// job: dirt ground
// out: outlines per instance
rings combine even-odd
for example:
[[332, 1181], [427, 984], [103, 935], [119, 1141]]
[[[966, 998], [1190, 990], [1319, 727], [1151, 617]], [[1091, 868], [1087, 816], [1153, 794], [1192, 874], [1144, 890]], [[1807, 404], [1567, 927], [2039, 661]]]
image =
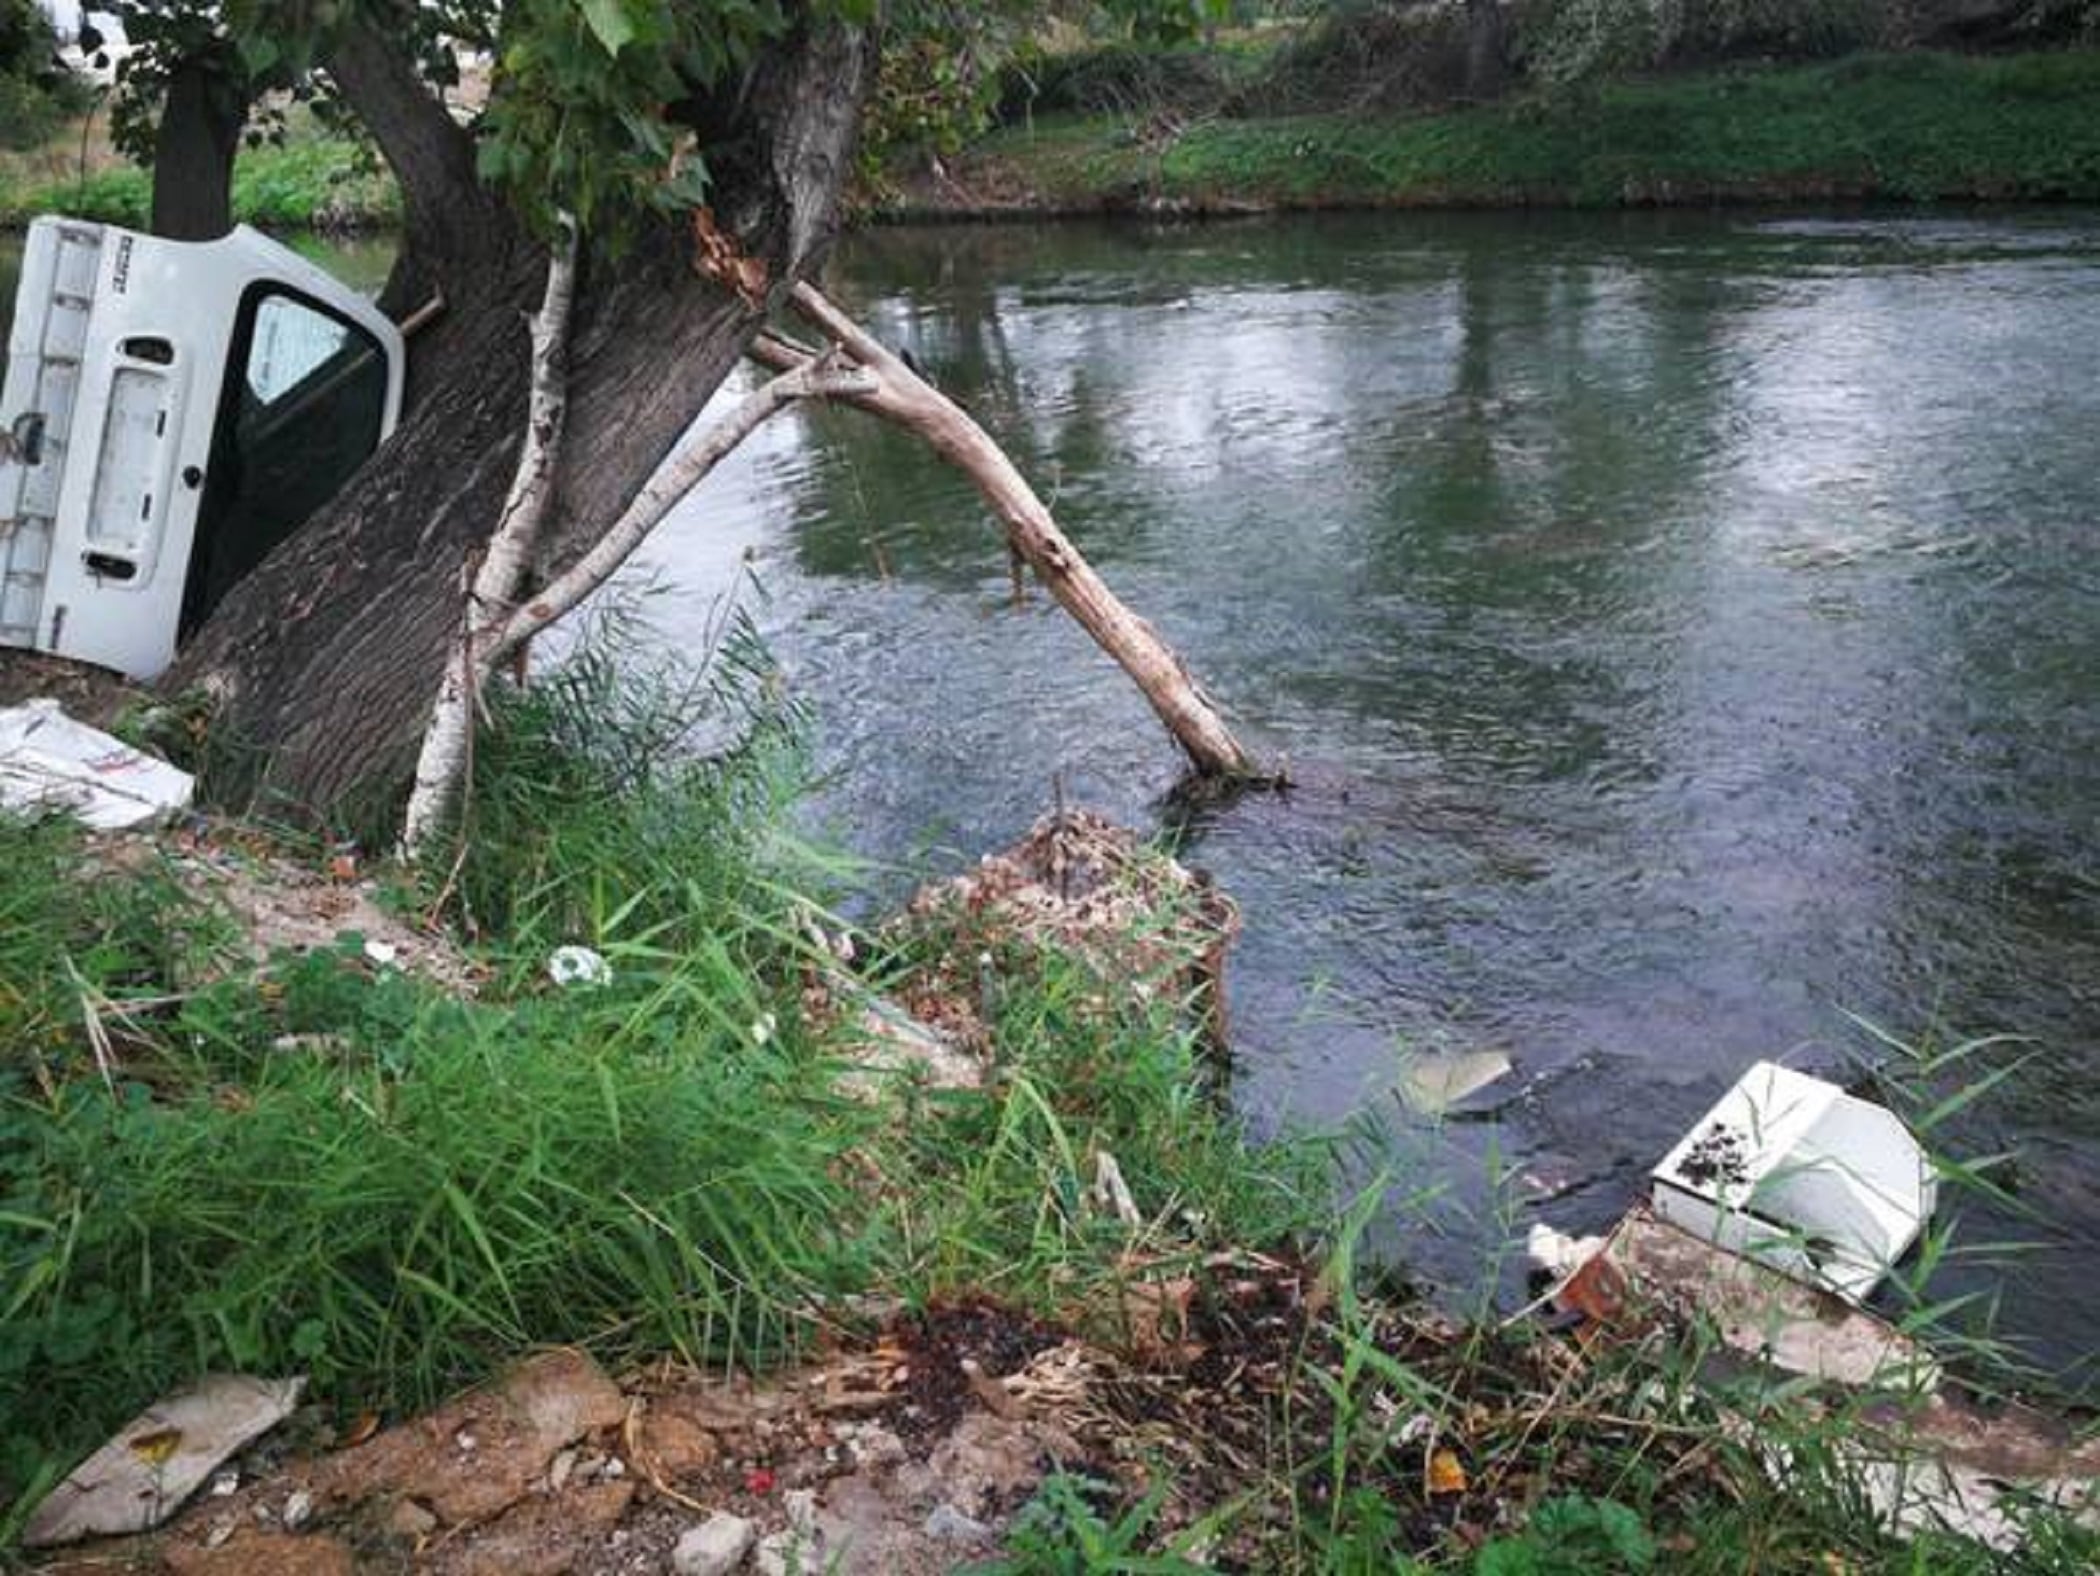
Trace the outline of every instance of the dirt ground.
[[[1197, 1281], [1154, 1282], [1135, 1295], [1137, 1344], [1111, 1352], [1054, 1325], [979, 1302], [894, 1318], [877, 1336], [849, 1341], [765, 1382], [701, 1375], [668, 1363], [612, 1378], [578, 1350], [550, 1350], [525, 1359], [497, 1384], [391, 1426], [305, 1410], [227, 1466], [159, 1533], [75, 1546], [40, 1567], [54, 1576], [335, 1576], [356, 1571], [440, 1576], [650, 1576], [657, 1573], [798, 1568], [875, 1576], [929, 1576], [988, 1558], [1046, 1475], [1060, 1470], [1125, 1485], [1192, 1438], [1194, 1417], [1217, 1414], [1224, 1383], [1248, 1393], [1278, 1379], [1306, 1324], [1305, 1278], [1278, 1261], [1222, 1259]], [[711, 1518], [750, 1548], [728, 1565], [679, 1564], [679, 1542]], [[1243, 1486], [1228, 1452], [1214, 1458], [1220, 1491]]]

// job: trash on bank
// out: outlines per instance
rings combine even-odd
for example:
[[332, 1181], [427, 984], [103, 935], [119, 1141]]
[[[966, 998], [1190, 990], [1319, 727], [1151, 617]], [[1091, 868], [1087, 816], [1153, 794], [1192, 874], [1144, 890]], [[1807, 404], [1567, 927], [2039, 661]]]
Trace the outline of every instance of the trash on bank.
[[[1885, 1529], [1898, 1536], [1941, 1528], [2001, 1552], [2020, 1548], [2026, 1532], [2022, 1506], [2046, 1503], [2088, 1525], [2100, 1525], [2100, 1444], [2017, 1402], [1982, 1403], [1941, 1385], [1941, 1368], [1922, 1344], [1859, 1303], [1917, 1237], [1935, 1206], [1934, 1180], [1924, 1151], [1893, 1113], [1807, 1075], [1762, 1062], [1754, 1066], [1653, 1172], [1653, 1202], [1630, 1210], [1601, 1245], [1536, 1225], [1529, 1245], [1533, 1259], [1559, 1276], [1546, 1301], [1606, 1338], [1637, 1336], [1663, 1322], [1704, 1325], [1733, 1353], [1852, 1393], [1841, 1405], [1848, 1424], [1828, 1464], [1844, 1474]], [[1742, 1413], [1734, 1425], [1777, 1479], [1814, 1470]], [[1812, 1390], [1799, 1398], [1811, 1409], [1824, 1404]]]
[[1691, 1234], [1859, 1303], [1916, 1240], [1935, 1208], [1936, 1179], [1924, 1150], [1895, 1115], [1828, 1082], [1766, 1061], [1755, 1064], [1651, 1173], [1653, 1207], [1657, 1217]]
[[0, 804], [19, 811], [61, 810], [96, 830], [114, 831], [156, 823], [189, 804], [193, 788], [192, 776], [99, 730], [69, 718], [55, 699], [38, 699], [0, 710]]
[[593, 948], [571, 944], [558, 947], [548, 957], [546, 968], [550, 980], [558, 986], [603, 986], [612, 983], [613, 972], [609, 961]]
[[51, 1547], [88, 1537], [130, 1534], [151, 1529], [170, 1517], [227, 1458], [291, 1414], [306, 1383], [303, 1377], [267, 1380], [245, 1375], [213, 1374], [144, 1410], [67, 1477], [41, 1502], [22, 1534], [25, 1547]]

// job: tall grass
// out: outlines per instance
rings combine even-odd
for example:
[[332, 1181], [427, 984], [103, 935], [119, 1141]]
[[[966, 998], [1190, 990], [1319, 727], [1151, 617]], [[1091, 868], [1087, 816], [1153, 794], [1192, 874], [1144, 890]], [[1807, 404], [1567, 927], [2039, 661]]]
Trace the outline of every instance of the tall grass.
[[[536, 1341], [581, 1341], [608, 1350], [668, 1350], [705, 1363], [761, 1360], [788, 1350], [817, 1300], [866, 1279], [865, 1217], [836, 1178], [872, 1119], [830, 1093], [806, 1037], [751, 1032], [794, 980], [781, 895], [762, 866], [779, 729], [762, 718], [739, 747], [702, 762], [675, 749], [697, 710], [725, 700], [727, 689], [627, 682], [590, 654], [554, 683], [505, 707], [478, 804], [485, 821], [460, 870], [459, 890], [507, 927], [489, 950], [495, 981], [477, 1000], [371, 965], [357, 941], [258, 969], [176, 956], [204, 919], [148, 852], [87, 882], [82, 838], [59, 823], [0, 822], [0, 1015], [10, 1050], [0, 1069], [1, 1396], [9, 1487], [17, 1492], [159, 1390], [209, 1366], [311, 1373], [321, 1395], [397, 1405], [432, 1399]], [[615, 981], [603, 989], [556, 990], [539, 971], [550, 945], [575, 939], [613, 954]], [[123, 1025], [123, 1053], [105, 1082], [85, 1025], [97, 1017]]]
[[[309, 1373], [318, 1399], [340, 1407], [407, 1407], [444, 1395], [536, 1342], [582, 1343], [609, 1358], [672, 1351], [697, 1364], [761, 1365], [787, 1355], [839, 1296], [874, 1286], [919, 1302], [966, 1286], [1049, 1309], [1114, 1279], [1131, 1243], [1082, 1204], [1096, 1152], [1114, 1151], [1157, 1223], [1141, 1246], [1154, 1254], [1305, 1218], [1317, 1191], [1249, 1164], [1170, 1008], [1104, 1006], [1104, 984], [1051, 957], [1001, 991], [998, 1072], [985, 1090], [871, 1103], [838, 1092], [844, 1052], [801, 1012], [812, 957], [803, 919], [829, 877], [785, 822], [801, 772], [800, 725], [748, 628], [730, 622], [700, 671], [623, 668], [608, 655], [609, 630], [548, 679], [498, 699], [495, 726], [481, 737], [459, 859], [403, 899], [472, 922], [486, 984], [471, 998], [371, 963], [359, 937], [258, 968], [225, 946], [149, 849], [87, 881], [84, 839], [59, 823], [0, 822], [0, 1023], [10, 1034], [0, 1085], [0, 1503], [25, 1503], [118, 1421], [205, 1368]], [[550, 949], [589, 944], [611, 962], [609, 985], [558, 989], [544, 972]], [[105, 1083], [85, 1026], [93, 1018], [124, 1036]], [[867, 967], [878, 985], [890, 965], [878, 946]]]

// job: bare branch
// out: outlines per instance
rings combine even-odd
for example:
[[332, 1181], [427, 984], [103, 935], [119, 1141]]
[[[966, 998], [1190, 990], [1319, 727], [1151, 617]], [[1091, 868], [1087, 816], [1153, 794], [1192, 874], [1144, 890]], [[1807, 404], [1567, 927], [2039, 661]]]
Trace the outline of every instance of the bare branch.
[[[1046, 588], [1136, 683], [1200, 774], [1225, 777], [1252, 778], [1260, 772], [1177, 656], [1146, 622], [1129, 610], [1099, 578], [1004, 451], [959, 405], [948, 399], [807, 282], [796, 284], [791, 297], [794, 310], [876, 378], [873, 390], [843, 395], [845, 402], [910, 429], [968, 476], [1005, 527], [1011, 549], [1027, 561]], [[811, 350], [770, 331], [756, 338], [749, 353], [762, 364], [785, 371], [813, 365]]]
[[480, 688], [500, 656], [489, 638], [509, 616], [556, 491], [556, 465], [567, 408], [566, 356], [578, 244], [574, 225], [565, 223], [560, 241], [550, 255], [545, 295], [532, 321], [531, 387], [526, 430], [509, 492], [468, 591], [459, 641], [448, 663], [424, 733], [402, 835], [403, 850], [418, 857], [463, 786]]
[[695, 435], [658, 470], [609, 531], [542, 591], [511, 613], [489, 640], [486, 657], [491, 667], [513, 648], [567, 614], [610, 578], [666, 515], [712, 471], [716, 465], [770, 417], [800, 399], [862, 397], [874, 391], [875, 379], [864, 371], [821, 358], [796, 365], [766, 383]]

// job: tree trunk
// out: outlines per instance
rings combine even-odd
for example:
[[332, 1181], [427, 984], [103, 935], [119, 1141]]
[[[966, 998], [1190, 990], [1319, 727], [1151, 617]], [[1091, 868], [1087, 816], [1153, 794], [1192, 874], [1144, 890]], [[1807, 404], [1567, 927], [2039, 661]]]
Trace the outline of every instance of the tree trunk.
[[[175, 689], [202, 684], [219, 696], [219, 730], [250, 771], [212, 785], [222, 797], [262, 793], [327, 813], [359, 787], [399, 788], [459, 628], [463, 566], [493, 528], [514, 470], [527, 407], [528, 318], [545, 278], [545, 253], [473, 176], [473, 146], [389, 41], [360, 33], [330, 60], [331, 73], [401, 179], [409, 233], [388, 300], [398, 310], [438, 290], [447, 310], [414, 344], [408, 416], [392, 438], [337, 498], [228, 595], [163, 683]], [[550, 574], [586, 549], [616, 518], [746, 350], [763, 310], [695, 272], [689, 228], [652, 220], [615, 255], [597, 247], [581, 260], [570, 340], [565, 451], [570, 456], [551, 515]], [[830, 239], [874, 48], [858, 28], [809, 24], [775, 44], [709, 133], [715, 211], [778, 289], [814, 266]]]
[[1469, 100], [1484, 101], [1500, 97], [1506, 91], [1508, 74], [1506, 28], [1503, 0], [1465, 0], [1466, 41], [1464, 93]]
[[245, 82], [238, 77], [238, 67], [214, 53], [205, 57], [180, 62], [170, 74], [154, 151], [150, 223], [154, 234], [176, 240], [207, 241], [225, 236], [232, 228], [230, 184], [247, 110]]

